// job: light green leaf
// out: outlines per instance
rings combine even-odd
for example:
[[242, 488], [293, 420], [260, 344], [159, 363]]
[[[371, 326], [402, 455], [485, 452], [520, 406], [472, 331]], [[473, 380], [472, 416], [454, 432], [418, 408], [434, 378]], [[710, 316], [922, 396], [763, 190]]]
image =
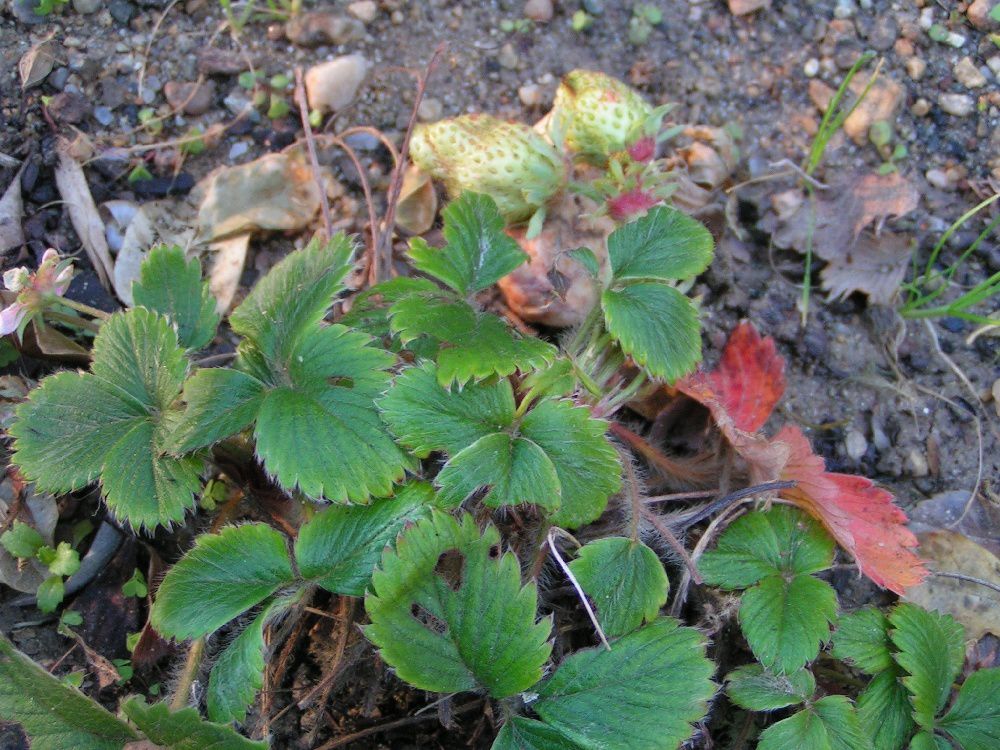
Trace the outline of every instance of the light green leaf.
[[464, 296], [473, 294], [490, 286], [527, 260], [527, 255], [512, 238], [504, 232], [505, 222], [492, 198], [484, 194], [463, 192], [458, 199], [448, 204], [442, 212], [444, 223], [443, 235], [448, 245], [441, 249], [430, 248], [420, 237], [411, 240], [409, 256], [417, 269], [434, 277]]
[[264, 524], [248, 524], [224, 529], [218, 534], [208, 534], [198, 537], [194, 547], [169, 571], [159, 587], [151, 613], [151, 622], [155, 630], [164, 636], [180, 639], [201, 637], [215, 630], [262, 601], [283, 586], [293, 583], [294, 578], [284, 536]]
[[546, 723], [583, 747], [607, 750], [640, 750], [676, 747], [692, 734], [692, 724], [705, 717], [708, 701], [716, 690], [711, 680], [715, 667], [705, 656], [705, 639], [694, 629], [679, 627], [676, 619], [662, 618], [614, 642], [611, 651], [595, 648], [578, 651], [564, 660], [550, 679], [542, 685], [533, 708]]
[[344, 279], [353, 267], [354, 245], [344, 234], [338, 234], [325, 243], [317, 236], [305, 248], [293, 252], [276, 265], [256, 285], [244, 301], [230, 314], [230, 324], [235, 332], [250, 339], [268, 362], [277, 367], [288, 364], [301, 336], [314, 330], [331, 306], [334, 296], [345, 289]]
[[63, 599], [65, 594], [63, 578], [59, 575], [51, 575], [39, 584], [36, 593], [36, 598], [38, 609], [44, 613], [49, 613], [54, 612]]
[[45, 544], [43, 537], [31, 526], [19, 520], [15, 520], [12, 526], [0, 536], [0, 544], [13, 556], [18, 558], [27, 559], [34, 557], [39, 548]]
[[682, 280], [698, 275], [708, 267], [713, 255], [713, 240], [711, 234], [703, 224], [678, 210], [667, 206], [656, 206], [640, 217], [617, 228], [608, 238], [608, 251], [614, 279], [643, 279]]
[[161, 316], [140, 307], [111, 317], [95, 339], [91, 373], [62, 373], [46, 378], [19, 409], [10, 433], [16, 438], [14, 461], [41, 491], [59, 493], [79, 489], [100, 476], [104, 497], [114, 514], [134, 527], [159, 525], [181, 520], [200, 488], [200, 462], [189, 458], [177, 459], [164, 455], [164, 447], [173, 416], [168, 409], [179, 393], [188, 366], [171, 325]]
[[559, 508], [561, 493], [560, 483], [553, 463], [539, 446], [524, 438], [516, 438], [505, 432], [485, 436], [453, 456], [434, 480], [440, 488], [439, 501], [442, 507], [458, 507], [479, 488], [487, 487], [488, 491], [481, 500], [489, 507], [514, 506], [525, 504], [536, 504], [550, 511]]
[[839, 619], [833, 641], [833, 654], [836, 658], [850, 662], [862, 671], [870, 675], [875, 675], [886, 670], [894, 669], [895, 665], [892, 654], [888, 630], [890, 622], [881, 611], [873, 607], [868, 607], [843, 616]]
[[431, 451], [443, 451], [453, 455], [481, 438], [509, 427], [513, 423], [515, 408], [513, 392], [508, 381], [502, 380], [492, 384], [470, 384], [461, 390], [449, 391], [439, 384], [436, 367], [431, 362], [409, 368], [400, 375], [386, 397], [380, 403], [384, 418], [400, 442], [420, 457], [426, 457]]
[[536, 370], [525, 377], [523, 381], [521, 390], [529, 394], [542, 397], [548, 396], [553, 397], [569, 396], [575, 389], [577, 384], [577, 377], [573, 367], [573, 363], [567, 358], [559, 358], [549, 365]]
[[[582, 266], [593, 278], [598, 279], [600, 276], [600, 264], [594, 252], [590, 248], [584, 247], [580, 247], [568, 252], [568, 255]], [[612, 233], [612, 237], [616, 233]]]
[[207, 283], [202, 282], [200, 261], [196, 258], [186, 260], [184, 250], [178, 246], [167, 246], [162, 245], [153, 248], [141, 265], [139, 279], [133, 283], [132, 292], [135, 304], [162, 314], [176, 326], [179, 343], [187, 349], [199, 349], [210, 343], [215, 334], [221, 317], [216, 311], [216, 303]]
[[582, 750], [581, 746], [573, 742], [554, 729], [541, 722], [519, 716], [512, 716], [504, 725], [491, 746], [491, 750]]
[[899, 680], [898, 668], [894, 663], [890, 670], [878, 674], [860, 694], [857, 701], [857, 712], [862, 729], [871, 737], [874, 750], [901, 750], [914, 729], [915, 725], [911, 717], [911, 708], [907, 691]]
[[783, 675], [776, 674], [767, 670], [759, 664], [751, 664], [737, 668], [726, 677], [726, 691], [733, 703], [747, 710], [760, 711], [771, 711], [802, 703], [812, 697], [816, 686], [814, 677], [810, 671], [802, 669]]
[[145, 598], [148, 593], [148, 586], [142, 573], [136, 568], [129, 580], [123, 584], [121, 589], [123, 596], [141, 598]]
[[202, 720], [195, 708], [186, 708], [172, 713], [165, 702], [147, 705], [142, 697], [133, 697], [122, 704], [122, 711], [152, 743], [177, 750], [267, 750], [267, 742], [254, 742], [239, 735], [231, 727]]
[[412, 482], [398, 489], [394, 498], [378, 500], [367, 506], [333, 506], [321, 511], [301, 527], [295, 546], [295, 557], [303, 577], [334, 593], [352, 596], [363, 596], [385, 548], [391, 545], [403, 527], [424, 517], [429, 513], [434, 493], [430, 485], [420, 482]]
[[213, 444], [245, 429], [253, 423], [262, 402], [265, 388], [264, 384], [252, 376], [234, 369], [211, 368], [198, 370], [185, 384], [183, 395], [187, 408], [170, 438], [169, 448], [172, 452], [180, 454]]
[[914, 721], [923, 729], [932, 730], [935, 724], [935, 717], [943, 708], [964, 660], [965, 636], [962, 626], [950, 616], [925, 610], [913, 604], [901, 603], [891, 612], [889, 619], [891, 628], [890, 637], [897, 650], [895, 658], [900, 667], [907, 673], [901, 680], [911, 695]]
[[259, 614], [250, 623], [219, 655], [212, 667], [206, 697], [208, 716], [214, 722], [228, 723], [233, 721], [242, 722], [246, 716], [247, 708], [252, 704], [263, 685], [263, 674], [265, 666], [264, 649], [264, 627], [275, 620], [299, 599], [301, 591], [296, 594], [273, 601]]
[[577, 558], [568, 565], [586, 594], [594, 603], [600, 625], [609, 637], [622, 636], [636, 629], [645, 621], [652, 621], [666, 602], [669, 590], [669, 583], [663, 565], [651, 549], [641, 542], [622, 537], [607, 537], [588, 543], [580, 549]]
[[777, 672], [786, 673], [798, 670], [817, 656], [821, 643], [828, 639], [830, 625], [836, 617], [837, 598], [833, 588], [827, 583], [808, 575], [795, 575], [789, 579], [779, 576], [769, 576], [743, 594], [739, 614], [741, 628], [756, 658], [767, 668]]
[[766, 512], [752, 512], [736, 520], [721, 537], [715, 550], [707, 551], [699, 561], [699, 570], [708, 584], [728, 589], [747, 588], [768, 576], [786, 574], [807, 574], [824, 570], [833, 563], [834, 542], [817, 522], [798, 509], [785, 506], [777, 506]]
[[949, 711], [939, 722], [939, 727], [948, 733], [965, 750], [996, 750], [1000, 745], [1000, 668], [981, 669], [968, 677], [962, 686], [954, 703]]
[[43, 561], [48, 567], [51, 573], [55, 575], [66, 576], [70, 576], [77, 572], [80, 566], [80, 560], [78, 552], [72, 548], [70, 544], [64, 541], [59, 543], [53, 553], [50, 559], [44, 559]]
[[31, 742], [31, 750], [121, 750], [123, 745], [139, 738], [132, 729], [78, 691], [66, 685], [40, 667], [14, 647], [4, 634], [0, 631], [0, 717], [21, 726]]
[[620, 489], [621, 469], [617, 452], [605, 436], [606, 423], [591, 416], [588, 408], [576, 406], [569, 400], [545, 400], [533, 407], [521, 421], [520, 434], [540, 447], [551, 460], [556, 469], [562, 493], [562, 504], [551, 520], [553, 524], [566, 528], [576, 528], [597, 519], [605, 510], [609, 497]]
[[468, 335], [475, 330], [477, 321], [477, 312], [468, 302], [456, 298], [450, 293], [436, 288], [432, 291], [403, 297], [390, 308], [390, 331], [399, 337], [404, 346], [420, 336], [429, 336], [438, 341], [455, 341]]
[[601, 299], [607, 328], [626, 354], [630, 355], [637, 364], [645, 368], [652, 377], [673, 382], [689, 373], [701, 359], [700, 329], [697, 312], [690, 300], [674, 288], [659, 282], [642, 282], [604, 290]]
[[834, 695], [822, 698], [809, 707], [767, 728], [760, 736], [758, 750], [869, 750], [870, 743], [861, 730], [856, 714], [849, 700], [845, 696]]
[[446, 693], [485, 688], [495, 698], [509, 697], [528, 688], [538, 681], [552, 645], [548, 641], [550, 621], [536, 622], [536, 591], [533, 584], [522, 586], [519, 565], [511, 553], [494, 556], [493, 549], [499, 542], [499, 532], [490, 525], [482, 535], [469, 514], [462, 515], [461, 522], [438, 511], [429, 518], [418, 522], [400, 537], [395, 550], [386, 550], [380, 567], [373, 576], [372, 591], [364, 600], [371, 622], [364, 632], [379, 648], [383, 658], [403, 680], [421, 689]]

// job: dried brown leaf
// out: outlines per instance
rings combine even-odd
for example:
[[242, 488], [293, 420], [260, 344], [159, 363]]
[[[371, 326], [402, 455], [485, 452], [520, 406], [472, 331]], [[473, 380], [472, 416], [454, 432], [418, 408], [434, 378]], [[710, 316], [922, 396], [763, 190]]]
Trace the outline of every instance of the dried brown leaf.
[[50, 37], [32, 46], [21, 58], [18, 65], [23, 90], [39, 85], [50, 73], [62, 52], [62, 47]]
[[214, 252], [214, 258], [209, 277], [210, 290], [217, 300], [216, 310], [221, 314], [225, 314], [231, 306], [239, 284], [246, 258], [250, 237], [249, 232], [211, 243], [211, 248]]
[[21, 175], [24, 165], [16, 174], [0, 200], [0, 259], [4, 258], [10, 251], [22, 246], [25, 241], [21, 223], [23, 212], [23, 204], [21, 192]]
[[396, 213], [396, 225], [408, 233], [415, 235], [423, 234], [432, 227], [437, 214], [438, 200], [431, 178], [414, 165], [410, 165], [405, 172]]
[[81, 166], [69, 153], [71, 145], [66, 139], [60, 138], [57, 144], [58, 160], [54, 173], [57, 187], [67, 207], [74, 228], [103, 286], [110, 291], [113, 272], [113, 263], [105, 235], [105, 229], [92, 196]]
[[831, 259], [821, 272], [821, 288], [829, 293], [830, 298], [844, 299], [854, 292], [863, 292], [873, 304], [889, 305], [905, 276], [913, 250], [911, 240], [907, 235], [885, 234], [878, 237], [866, 232], [842, 253]]

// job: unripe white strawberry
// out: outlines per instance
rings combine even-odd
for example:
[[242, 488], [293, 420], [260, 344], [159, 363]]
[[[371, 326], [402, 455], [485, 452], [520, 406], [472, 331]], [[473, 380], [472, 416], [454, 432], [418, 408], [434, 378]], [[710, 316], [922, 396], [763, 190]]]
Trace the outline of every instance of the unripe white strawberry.
[[554, 143], [562, 142], [567, 149], [578, 154], [584, 161], [603, 167], [610, 155], [624, 150], [647, 132], [657, 113], [636, 91], [617, 79], [599, 72], [583, 70], [574, 70], [564, 76], [557, 91], [549, 124], [549, 133]]
[[420, 125], [415, 128], [410, 145], [410, 157], [421, 170], [444, 182], [450, 197], [455, 198], [465, 190], [490, 194], [509, 223], [525, 222], [563, 189], [567, 175], [566, 164], [560, 152], [529, 127], [521, 123], [509, 122], [484, 114], [472, 114]]

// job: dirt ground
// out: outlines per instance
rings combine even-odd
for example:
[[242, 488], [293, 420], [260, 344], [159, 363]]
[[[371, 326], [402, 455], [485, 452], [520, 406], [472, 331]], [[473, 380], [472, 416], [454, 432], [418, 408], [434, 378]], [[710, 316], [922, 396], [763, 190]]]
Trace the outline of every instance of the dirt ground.
[[[383, 130], [397, 143], [409, 117], [415, 90], [411, 72], [422, 69], [438, 42], [448, 46], [430, 83], [421, 116], [432, 118], [479, 111], [532, 122], [547, 111], [561, 75], [575, 68], [599, 69], [636, 85], [652, 103], [677, 102], [672, 120], [739, 127], [741, 159], [731, 185], [765, 175], [777, 161], [803, 162], [822, 114], [814, 102], [817, 80], [835, 88], [858, 56], [870, 49], [883, 59], [882, 76], [898, 84], [901, 97], [892, 113], [896, 136], [909, 150], [898, 170], [921, 194], [918, 208], [893, 224], [927, 252], [953, 220], [1000, 187], [1000, 48], [989, 36], [1000, 28], [975, 28], [964, 13], [967, 3], [893, 0], [778, 1], [750, 15], [734, 16], [722, 0], [660, 0], [663, 20], [641, 45], [627, 39], [632, 3], [605, 1], [591, 28], [581, 34], [569, 25], [578, 0], [557, 2], [552, 20], [505, 32], [505, 22], [523, 19], [524, 2], [379, 1], [353, 41], [307, 47], [287, 40], [277, 19], [254, 21], [234, 36], [215, 0], [77, 1], [35, 24], [20, 0], [5, 0], [0, 25], [0, 153], [30, 162], [21, 177], [31, 265], [49, 245], [71, 253], [80, 248], [52, 180], [53, 134], [84, 133], [97, 153], [181, 137], [194, 125], [231, 124], [244, 91], [236, 81], [239, 69], [259, 69], [271, 76], [358, 51], [373, 65], [354, 102], [324, 127], [331, 132], [362, 124]], [[788, 390], [774, 422], [803, 425], [832, 470], [863, 474], [891, 489], [906, 509], [940, 492], [973, 489], [978, 477], [994, 498], [1000, 489], [1000, 442], [996, 407], [986, 396], [1000, 376], [1000, 346], [987, 334], [966, 342], [976, 325], [953, 318], [930, 321], [940, 348], [922, 321], [903, 322], [857, 295], [835, 303], [814, 292], [808, 324], [800, 326], [801, 255], [772, 249], [753, 216], [767, 201], [758, 185], [737, 190], [742, 241], [716, 212], [718, 258], [693, 291], [702, 296], [706, 359], [713, 362], [733, 325], [745, 318], [776, 340], [788, 364]], [[180, 193], [217, 166], [243, 163], [292, 143], [301, 130], [296, 115], [238, 123], [200, 154], [187, 157], [171, 180], [173, 152], [148, 152], [147, 168], [161, 181], [139, 191], [119, 159], [99, 159], [86, 169], [94, 199], [154, 199], [171, 185]], [[365, 662], [335, 691], [325, 717], [294, 709], [273, 725], [280, 747], [317, 747], [332, 736], [414, 713], [427, 699]], [[350, 747], [488, 747], [493, 733], [481, 707], [456, 700], [433, 715], [462, 726], [462, 744], [451, 744], [437, 720], [421, 721]], [[170, 113], [163, 89], [171, 82], [194, 82], [204, 70], [207, 49], [237, 62], [230, 73], [209, 73], [214, 89], [203, 115], [169, 115], [155, 137], [139, 128], [140, 109]], [[0, 628], [27, 654], [49, 665], [72, 646], [33, 610], [10, 607], [10, 592], [0, 592]], [[841, 133], [833, 138], [818, 177], [830, 184], [876, 170], [883, 160], [871, 143], [857, 144]], [[51, 35], [64, 49], [44, 84], [22, 92], [17, 63], [32, 46]], [[334, 218], [351, 231], [361, 231], [366, 217], [354, 169], [340, 156], [332, 164], [347, 193]], [[962, 282], [970, 284], [1000, 270], [1000, 240], [995, 232], [968, 261]], [[254, 246], [243, 281], [247, 284], [291, 246], [294, 238], [277, 236]], [[319, 678], [315, 667], [306, 663], [270, 696], [275, 712]], [[369, 162], [377, 187], [385, 188], [386, 155], [370, 137], [355, 136], [353, 142]], [[944, 258], [954, 258], [987, 224], [980, 216], [953, 235]], [[862, 602], [876, 593], [847, 574], [837, 581], [845, 601]], [[933, 41], [925, 28], [929, 17], [963, 39], [961, 46]], [[168, 671], [138, 675], [129, 690], [142, 690], [169, 677]], [[968, 57], [987, 83], [971, 87], [961, 62]], [[347, 12], [343, 2], [306, 5], [305, 10]], [[973, 107], [966, 114], [942, 94], [969, 98]], [[17, 740], [0, 725], [0, 748], [18, 747]], [[8, 185], [17, 168], [2, 166], [0, 190]], [[78, 652], [67, 658], [57, 674], [80, 666]], [[39, 97], [50, 97], [51, 122], [43, 116]], [[27, 261], [14, 256], [4, 259], [4, 268]], [[100, 695], [113, 705], [115, 689]]]

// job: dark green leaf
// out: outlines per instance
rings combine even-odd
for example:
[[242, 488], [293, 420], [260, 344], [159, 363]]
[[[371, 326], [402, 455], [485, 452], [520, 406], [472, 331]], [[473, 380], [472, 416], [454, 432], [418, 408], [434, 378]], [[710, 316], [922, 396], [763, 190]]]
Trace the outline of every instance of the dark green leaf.
[[747, 588], [768, 576], [786, 574], [808, 574], [825, 569], [833, 563], [834, 542], [820, 525], [800, 510], [786, 506], [777, 506], [766, 512], [752, 512], [736, 520], [721, 537], [716, 549], [705, 553], [699, 561], [699, 570], [707, 583], [729, 589]]
[[996, 750], [1000, 745], [1000, 667], [980, 670], [970, 675], [962, 686], [954, 703], [949, 711], [939, 722], [940, 728], [946, 731], [965, 750]]
[[640, 750], [676, 747], [692, 734], [692, 724], [705, 717], [708, 701], [716, 690], [711, 680], [715, 667], [705, 656], [705, 640], [696, 630], [679, 627], [674, 619], [662, 618], [616, 641], [610, 652], [601, 647], [578, 651], [563, 661], [550, 679], [542, 685], [533, 707], [546, 723], [583, 747], [610, 750]]
[[641, 282], [618, 288], [607, 289], [602, 295], [601, 302], [608, 330], [619, 343], [623, 351], [632, 357], [637, 364], [645, 368], [652, 377], [672, 382], [689, 373], [701, 359], [700, 329], [697, 312], [690, 300], [674, 288], [659, 282]]
[[153, 743], [176, 750], [267, 750], [267, 742], [253, 742], [239, 735], [231, 727], [202, 720], [195, 708], [186, 708], [172, 713], [167, 704], [163, 702], [147, 705], [142, 697], [133, 697], [122, 704], [122, 711]]
[[554, 729], [541, 722], [519, 716], [513, 716], [504, 724], [491, 747], [491, 750], [582, 750], [581, 746], [573, 742]]
[[837, 695], [822, 698], [809, 707], [769, 727], [761, 734], [758, 750], [869, 750], [870, 742], [861, 730], [854, 708], [846, 697]]
[[451, 340], [445, 339], [446, 344], [437, 355], [439, 382], [446, 386], [454, 384], [462, 385], [470, 380], [481, 380], [494, 375], [505, 377], [517, 371], [527, 373], [553, 362], [557, 354], [555, 347], [535, 337], [521, 335], [495, 315], [483, 313], [477, 317], [475, 327], [463, 336]]
[[412, 239], [409, 254], [415, 268], [436, 278], [463, 296], [473, 294], [490, 286], [527, 260], [527, 255], [512, 238], [504, 232], [505, 222], [492, 198], [479, 193], [463, 192], [460, 197], [447, 205], [442, 212], [444, 223], [443, 233], [447, 244], [443, 249], [430, 248], [420, 237]]
[[391, 544], [404, 526], [426, 516], [433, 500], [434, 492], [429, 484], [413, 482], [400, 488], [394, 498], [378, 500], [367, 506], [332, 506], [320, 512], [301, 527], [295, 546], [295, 556], [302, 576], [334, 593], [352, 596], [363, 596], [385, 548]]
[[581, 548], [576, 559], [570, 563], [570, 568], [587, 595], [594, 603], [600, 624], [609, 637], [622, 636], [636, 629], [645, 621], [652, 621], [667, 600], [669, 584], [663, 565], [652, 550], [641, 542], [622, 537], [607, 537], [589, 543]]
[[901, 750], [915, 727], [911, 714], [911, 707], [907, 691], [899, 680], [898, 667], [894, 664], [890, 670], [878, 674], [860, 694], [857, 703], [857, 712], [862, 729], [872, 738], [873, 750]]
[[315, 237], [305, 248], [293, 252], [275, 266], [256, 285], [244, 301], [230, 314], [230, 322], [235, 332], [250, 339], [272, 367], [288, 366], [301, 336], [312, 331], [329, 310], [335, 295], [344, 290], [344, 279], [353, 267], [354, 244], [344, 235], [338, 234], [326, 243]]
[[812, 673], [804, 668], [785, 675], [774, 674], [758, 664], [751, 664], [737, 668], [726, 677], [726, 691], [733, 703], [745, 709], [756, 711], [770, 711], [802, 703], [812, 697], [816, 686]]
[[460, 523], [448, 515], [435, 511], [431, 517], [418, 522], [400, 537], [395, 550], [386, 550], [365, 602], [371, 623], [364, 632], [380, 649], [383, 659], [406, 681], [420, 689], [450, 693], [485, 687], [494, 698], [510, 697], [538, 682], [550, 650], [548, 621], [536, 622], [536, 591], [533, 584], [522, 586], [518, 562], [511, 553], [495, 556], [492, 551], [499, 542], [499, 532], [490, 525], [482, 535], [470, 515], [464, 514]]
[[185, 383], [183, 397], [187, 408], [170, 438], [169, 448], [172, 452], [183, 453], [210, 445], [239, 432], [252, 424], [263, 400], [265, 386], [258, 379], [237, 370], [212, 368], [199, 370]]
[[31, 750], [120, 750], [126, 743], [139, 739], [134, 731], [100, 706], [44, 670], [16, 649], [0, 631], [0, 716], [21, 726], [31, 742]]
[[262, 601], [283, 586], [291, 584], [294, 578], [284, 536], [264, 524], [248, 524], [224, 529], [219, 534], [205, 535], [198, 538], [193, 548], [169, 571], [159, 587], [151, 613], [151, 623], [160, 634], [178, 639], [195, 638], [210, 633]]
[[532, 372], [524, 378], [521, 389], [525, 392], [540, 396], [560, 397], [569, 395], [575, 390], [577, 383], [577, 377], [571, 361], [565, 358], [556, 359], [551, 365]]
[[895, 658], [900, 667], [907, 673], [901, 680], [910, 693], [914, 720], [922, 729], [933, 730], [936, 715], [943, 709], [964, 660], [965, 652], [965, 635], [962, 626], [950, 616], [925, 610], [913, 604], [899, 604], [890, 614], [891, 638], [897, 650]]
[[216, 302], [206, 283], [202, 282], [200, 261], [196, 258], [186, 260], [183, 249], [177, 246], [161, 246], [153, 247], [141, 267], [139, 280], [133, 283], [132, 292], [135, 304], [162, 314], [176, 326], [180, 345], [189, 349], [199, 349], [210, 343], [215, 334], [221, 317], [216, 311]]
[[681, 280], [696, 276], [707, 268], [713, 256], [713, 239], [707, 228], [698, 221], [676, 209], [665, 206], [656, 206], [640, 217], [617, 228], [608, 238], [608, 251], [614, 279], [644, 279]]
[[833, 654], [836, 658], [850, 662], [863, 672], [872, 675], [895, 668], [888, 631], [889, 622], [885, 615], [876, 608], [868, 607], [843, 616], [839, 619], [833, 641]]
[[796, 575], [788, 579], [779, 575], [766, 578], [743, 594], [739, 615], [741, 627], [756, 658], [766, 667], [776, 672], [787, 673], [798, 670], [817, 656], [821, 643], [828, 639], [830, 625], [836, 617], [837, 598], [833, 588], [827, 583], [808, 575]]

